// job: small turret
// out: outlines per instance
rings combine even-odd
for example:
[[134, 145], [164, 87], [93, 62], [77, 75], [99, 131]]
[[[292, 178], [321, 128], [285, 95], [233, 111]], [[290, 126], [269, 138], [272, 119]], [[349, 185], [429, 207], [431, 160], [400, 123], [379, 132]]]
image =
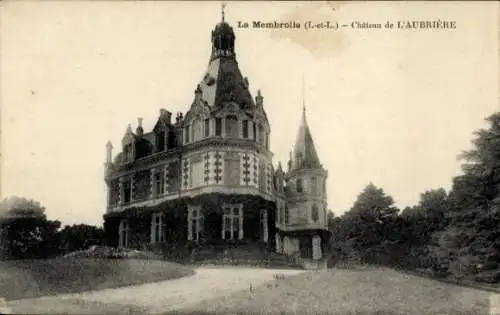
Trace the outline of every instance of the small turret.
[[234, 46], [235, 39], [235, 35], [233, 29], [229, 24], [225, 22], [225, 15], [224, 11], [225, 5], [223, 3], [222, 8], [221, 16], [222, 14], [221, 22], [217, 24], [215, 28], [212, 32], [212, 59], [222, 56], [226, 56], [235, 57], [235, 44]]

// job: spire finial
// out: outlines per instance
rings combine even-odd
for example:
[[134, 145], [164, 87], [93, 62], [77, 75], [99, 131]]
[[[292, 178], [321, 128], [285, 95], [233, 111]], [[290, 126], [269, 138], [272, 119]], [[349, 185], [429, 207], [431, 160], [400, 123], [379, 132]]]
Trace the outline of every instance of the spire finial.
[[302, 75], [302, 111], [303, 119], [305, 119], [305, 89], [304, 79], [304, 75]]
[[227, 3], [223, 2], [221, 4], [221, 16], [222, 22], [225, 22], [225, 10], [226, 4]]

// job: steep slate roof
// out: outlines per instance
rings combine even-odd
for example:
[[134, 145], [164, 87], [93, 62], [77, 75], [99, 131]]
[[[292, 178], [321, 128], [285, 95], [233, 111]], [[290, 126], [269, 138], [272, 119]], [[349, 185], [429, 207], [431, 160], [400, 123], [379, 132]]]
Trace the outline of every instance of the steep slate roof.
[[295, 170], [303, 168], [320, 168], [322, 167], [317, 154], [312, 136], [308, 125], [306, 120], [305, 107], [303, 109], [302, 117], [297, 136], [293, 154], [292, 169]]
[[210, 107], [219, 107], [223, 102], [232, 101], [236, 102], [243, 110], [251, 110], [256, 106], [248, 88], [248, 82], [242, 75], [237, 62], [234, 56], [222, 56], [211, 60], [209, 64], [205, 75], [199, 84], [202, 91], [202, 99], [206, 101]]

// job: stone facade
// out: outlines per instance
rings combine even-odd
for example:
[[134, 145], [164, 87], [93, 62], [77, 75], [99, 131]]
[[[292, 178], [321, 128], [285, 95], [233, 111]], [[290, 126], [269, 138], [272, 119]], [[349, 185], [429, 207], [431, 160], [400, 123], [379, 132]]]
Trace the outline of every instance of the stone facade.
[[112, 144], [107, 144], [105, 181], [107, 185], [108, 198], [104, 228], [109, 245], [142, 248], [164, 248], [171, 253], [184, 251], [190, 254], [208, 252], [207, 248], [237, 249], [265, 255], [274, 252], [290, 256], [298, 256], [316, 260], [322, 259], [327, 239], [327, 208], [326, 183], [327, 173], [320, 164], [306, 119], [304, 111], [296, 142], [286, 173], [280, 164], [274, 169], [270, 144], [270, 126], [264, 108], [264, 98], [259, 90], [255, 98], [250, 94], [248, 79], [242, 76], [235, 57], [233, 28], [222, 20], [212, 32], [212, 53], [207, 70], [194, 91], [193, 101], [185, 115], [178, 113], [173, 122], [171, 112], [161, 108], [157, 122], [151, 132], [144, 132], [141, 118], [134, 133], [130, 124], [122, 138], [121, 151], [113, 159]]

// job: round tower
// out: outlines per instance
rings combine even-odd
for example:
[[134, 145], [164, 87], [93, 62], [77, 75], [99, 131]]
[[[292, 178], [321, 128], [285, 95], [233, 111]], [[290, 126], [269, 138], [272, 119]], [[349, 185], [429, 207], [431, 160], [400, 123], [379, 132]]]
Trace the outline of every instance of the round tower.
[[286, 176], [288, 189], [286, 198], [289, 221], [283, 228], [287, 233], [283, 241], [285, 250], [288, 254], [299, 252], [302, 257], [309, 258], [317, 260], [322, 258], [327, 239], [328, 222], [327, 221], [327, 205], [326, 182], [328, 174], [320, 162], [315, 147], [314, 143], [306, 118], [305, 107], [304, 107], [295, 145], [290, 161], [288, 172]]

